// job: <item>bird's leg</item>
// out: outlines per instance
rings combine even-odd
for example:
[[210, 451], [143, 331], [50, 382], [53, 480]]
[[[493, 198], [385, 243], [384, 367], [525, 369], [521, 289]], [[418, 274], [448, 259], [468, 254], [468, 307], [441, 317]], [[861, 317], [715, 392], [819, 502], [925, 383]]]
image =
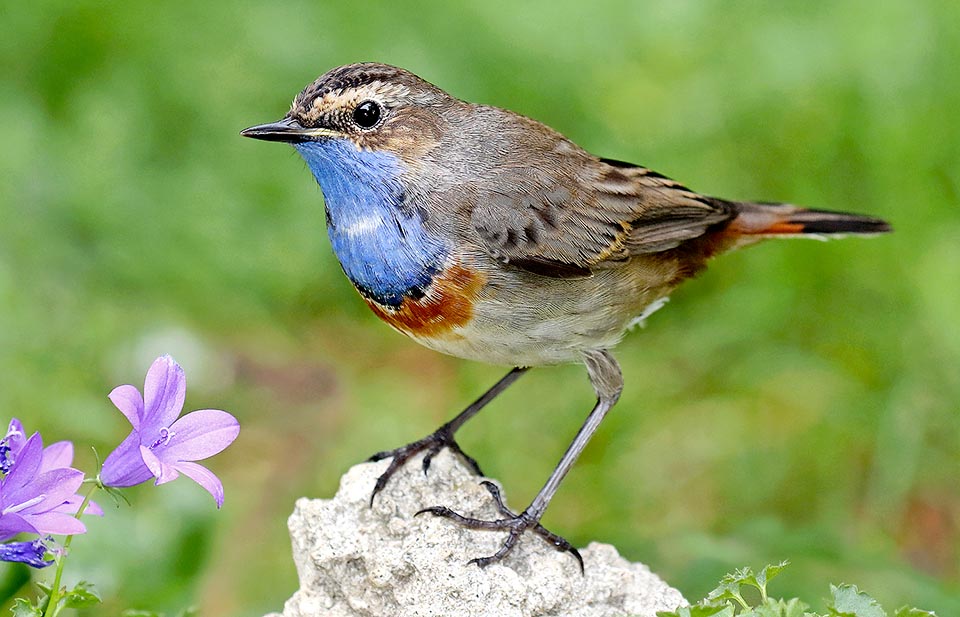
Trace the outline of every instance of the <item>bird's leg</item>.
[[375, 497], [386, 485], [389, 480], [407, 460], [420, 452], [426, 451], [422, 464], [424, 474], [429, 469], [432, 459], [442, 448], [447, 447], [462, 458], [478, 475], [482, 475], [478, 463], [463, 451], [453, 437], [455, 432], [465, 423], [527, 371], [529, 367], [515, 367], [480, 397], [450, 421], [444, 424], [428, 436], [393, 450], [378, 452], [370, 457], [369, 461], [377, 461], [392, 457], [390, 464], [377, 480], [370, 499], [371, 506]]
[[579, 553], [568, 541], [544, 528], [539, 522], [544, 512], [559, 486], [587, 444], [606, 414], [618, 400], [623, 386], [622, 374], [616, 361], [607, 351], [584, 352], [584, 359], [591, 382], [599, 399], [584, 423], [543, 487], [528, 507], [519, 514], [513, 514], [502, 502], [499, 491], [493, 483], [483, 482], [484, 486], [490, 491], [503, 518], [490, 521], [463, 516], [444, 506], [435, 506], [422, 510], [417, 514], [426, 513], [447, 518], [472, 529], [507, 531], [508, 535], [500, 548], [492, 555], [473, 559], [469, 562], [482, 567], [498, 561], [511, 551], [524, 531], [531, 530], [559, 550], [569, 552], [576, 558], [583, 570], [583, 562]]

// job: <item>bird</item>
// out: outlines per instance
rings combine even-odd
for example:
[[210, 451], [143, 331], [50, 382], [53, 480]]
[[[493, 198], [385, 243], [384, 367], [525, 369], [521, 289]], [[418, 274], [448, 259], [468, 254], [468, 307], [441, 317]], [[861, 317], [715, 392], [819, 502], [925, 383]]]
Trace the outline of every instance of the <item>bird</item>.
[[595, 156], [547, 125], [506, 109], [463, 101], [405, 69], [379, 63], [357, 63], [334, 68], [303, 88], [282, 120], [243, 129], [244, 137], [291, 144], [304, 160], [322, 190], [328, 238], [346, 276], [378, 318], [425, 347], [460, 358], [511, 367], [507, 374], [458, 415], [421, 440], [371, 456], [371, 460], [392, 459], [373, 488], [370, 504], [401, 466], [422, 452], [424, 472], [440, 449], [448, 448], [480, 475], [479, 464], [458, 446], [454, 433], [530, 368], [567, 363], [583, 363], [597, 402], [541, 489], [521, 513], [508, 509], [494, 483], [483, 481], [501, 517], [491, 520], [469, 517], [440, 504], [420, 510], [473, 529], [505, 532], [497, 552], [469, 560], [481, 567], [503, 560], [529, 531], [584, 563], [575, 546], [539, 523], [551, 499], [625, 386], [621, 370], [611, 351], [631, 327], [662, 306], [677, 285], [701, 272], [712, 257], [765, 239], [880, 234], [892, 230], [885, 220], [868, 216], [800, 207], [792, 204], [728, 200], [701, 194], [644, 166]]

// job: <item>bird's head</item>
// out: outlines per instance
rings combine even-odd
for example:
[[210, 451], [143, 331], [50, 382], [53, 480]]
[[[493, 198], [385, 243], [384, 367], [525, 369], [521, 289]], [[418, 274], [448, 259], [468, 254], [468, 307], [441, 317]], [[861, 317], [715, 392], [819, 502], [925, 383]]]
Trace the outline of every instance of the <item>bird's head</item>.
[[304, 157], [313, 150], [326, 151], [328, 155], [350, 143], [357, 151], [389, 152], [405, 160], [414, 160], [438, 141], [442, 109], [458, 101], [443, 91], [406, 70], [384, 64], [363, 63], [343, 66], [331, 70], [306, 87], [296, 96], [288, 113], [279, 121], [247, 128], [240, 134], [250, 138], [294, 144]]
[[303, 89], [295, 98], [289, 112], [277, 122], [251, 127], [241, 132], [246, 137], [292, 144], [308, 165], [324, 193], [328, 233], [333, 247], [348, 277], [367, 299], [397, 308], [410, 293], [423, 293], [448, 255], [446, 242], [424, 227], [428, 217], [419, 181], [438, 155], [434, 152], [447, 128], [446, 112], [463, 104], [410, 72], [387, 65], [367, 63], [344, 66], [331, 70]]

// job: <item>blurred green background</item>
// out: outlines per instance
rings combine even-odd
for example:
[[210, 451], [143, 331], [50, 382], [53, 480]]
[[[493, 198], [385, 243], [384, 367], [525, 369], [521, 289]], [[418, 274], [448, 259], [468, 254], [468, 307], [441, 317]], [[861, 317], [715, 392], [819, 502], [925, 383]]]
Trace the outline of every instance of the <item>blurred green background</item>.
[[[423, 436], [476, 397], [505, 371], [431, 353], [377, 322], [342, 275], [325, 238], [321, 192], [293, 149], [239, 138], [240, 128], [281, 117], [299, 88], [335, 65], [370, 59], [404, 66], [462, 98], [514, 109], [548, 123], [599, 155], [642, 163], [706, 193], [859, 211], [891, 219], [897, 233], [873, 240], [770, 243], [722, 258], [618, 348], [628, 388], [546, 513], [545, 524], [581, 545], [593, 539], [612, 543], [696, 600], [729, 569], [789, 558], [795, 564], [774, 590], [818, 600], [831, 582], [856, 582], [891, 607], [910, 602], [945, 616], [960, 614], [960, 281], [960, 3], [912, 0], [784, 3], [689, 1], [568, 3], [239, 3], [172, 0], [160, 3], [45, 2], [0, 4], [0, 410], [53, 439], [75, 441], [79, 467], [93, 469], [92, 444], [104, 456], [129, 430], [105, 396], [118, 383], [140, 384], [152, 358], [168, 351], [186, 367], [187, 410], [217, 406], [237, 414], [244, 429], [233, 447], [210, 463], [226, 486], [226, 506], [217, 513], [209, 496], [189, 481], [128, 491], [135, 508], [109, 509], [75, 545], [67, 578], [93, 580], [108, 601], [90, 614], [113, 615], [128, 607], [174, 612], [195, 603], [206, 616], [257, 616], [280, 607], [297, 586], [284, 522], [297, 496], [331, 496], [343, 471], [373, 452]], [[522, 507], [535, 494], [578, 427], [594, 398], [581, 366], [534, 370], [465, 429], [460, 442], [506, 485], [512, 504]], [[27, 569], [5, 564], [0, 572], [6, 594], [22, 591]]]

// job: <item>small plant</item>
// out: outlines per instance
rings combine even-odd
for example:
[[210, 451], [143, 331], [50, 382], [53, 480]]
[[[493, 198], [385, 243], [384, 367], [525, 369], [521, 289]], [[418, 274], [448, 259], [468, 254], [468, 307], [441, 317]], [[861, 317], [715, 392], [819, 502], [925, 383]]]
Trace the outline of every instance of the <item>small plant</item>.
[[[90, 498], [99, 489], [116, 498], [124, 499], [118, 490], [154, 479], [156, 485], [168, 482], [183, 474], [197, 482], [213, 496], [219, 510], [225, 498], [222, 483], [211, 471], [195, 462], [217, 454], [230, 445], [239, 434], [239, 423], [230, 413], [214, 409], [195, 411], [179, 417], [183, 407], [186, 385], [184, 372], [172, 357], [165, 355], [154, 361], [146, 376], [143, 393], [131, 385], [118, 386], [108, 397], [132, 425], [132, 432], [108, 456], [94, 478], [85, 478], [82, 471], [72, 468], [73, 444], [65, 440], [45, 447], [39, 431], [28, 436], [19, 419], [12, 419], [0, 446], [0, 560], [24, 563], [38, 569], [56, 565], [51, 585], [38, 583], [39, 593], [35, 602], [19, 597], [11, 608], [15, 617], [55, 617], [65, 608], [88, 608], [100, 602], [100, 598], [90, 583], [80, 581], [71, 590], [60, 585], [72, 538], [87, 531], [80, 517], [85, 514], [103, 516], [105, 511]], [[27, 541], [9, 541], [20, 533], [37, 536]], [[147, 612], [133, 611], [130, 615], [154, 615]], [[83, 495], [77, 494], [83, 485], [89, 486]], [[54, 536], [65, 536], [61, 543]]]
[[[827, 602], [826, 613], [809, 611], [810, 606], [797, 598], [787, 600], [769, 597], [767, 589], [767, 583], [785, 569], [789, 562], [784, 561], [774, 565], [769, 565], [756, 573], [749, 566], [724, 576], [717, 587], [702, 600], [693, 606], [679, 608], [674, 611], [659, 611], [657, 617], [732, 617], [736, 615], [743, 617], [891, 617], [876, 600], [853, 585], [843, 584], [830, 587], [831, 597]], [[893, 612], [892, 617], [937, 617], [931, 612], [905, 606]], [[743, 593], [745, 587], [759, 590], [759, 601], [753, 605], [745, 599]]]

